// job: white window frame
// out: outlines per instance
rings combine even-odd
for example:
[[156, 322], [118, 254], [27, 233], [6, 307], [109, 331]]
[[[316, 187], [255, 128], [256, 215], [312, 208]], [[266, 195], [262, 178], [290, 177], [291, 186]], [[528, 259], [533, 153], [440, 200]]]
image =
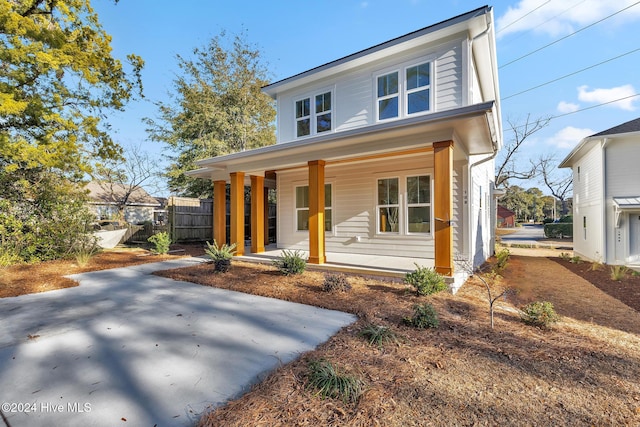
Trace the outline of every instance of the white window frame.
[[[303, 138], [312, 135], [312, 125], [313, 127], [312, 118], [312, 108], [313, 106], [311, 102], [312, 100], [310, 96], [305, 96], [294, 101], [294, 109], [295, 125], [294, 133], [297, 138]], [[308, 100], [309, 104], [309, 115], [303, 115], [298, 118], [298, 103], [306, 101]], [[304, 120], [309, 120], [309, 133], [305, 135], [298, 135], [298, 123]]]
[[[404, 180], [405, 184], [406, 204], [406, 231], [405, 229], [407, 235], [431, 235], [433, 231], [433, 211], [432, 207], [433, 203], [433, 179], [430, 173], [423, 173], [421, 174], [416, 174], [406, 175]], [[409, 178], [419, 178], [422, 177], [429, 177], [429, 202], [423, 203], [409, 203], [409, 199], [408, 188], [407, 182]], [[429, 231], [423, 232], [413, 232], [409, 231], [409, 227], [410, 223], [409, 218], [409, 208], [413, 207], [428, 207], [429, 213]]]
[[[376, 226], [375, 236], [410, 236], [433, 237], [434, 229], [433, 201], [434, 197], [434, 189], [433, 172], [414, 171], [404, 174], [389, 176], [378, 176], [375, 180], [375, 204]], [[428, 203], [409, 203], [407, 182], [408, 178], [423, 176], [429, 177], [430, 195], [430, 199]], [[429, 207], [429, 213], [430, 224], [428, 232], [409, 232], [409, 207]], [[387, 179], [398, 179], [398, 204], [379, 204], [378, 195], [378, 181]], [[380, 208], [398, 207], [398, 220], [397, 231], [381, 231], [381, 225]]]
[[[433, 83], [433, 60], [426, 60], [404, 67], [403, 75], [404, 79], [404, 90], [403, 95], [405, 116], [410, 117], [429, 113], [433, 111], [433, 89], [432, 91]], [[429, 84], [425, 86], [419, 86], [413, 89], [408, 89], [407, 72], [409, 68], [417, 67], [428, 63], [429, 67]], [[429, 90], [429, 109], [412, 113], [409, 113], [409, 95], [424, 90]]]
[[[333, 88], [327, 88], [302, 95], [294, 99], [294, 135], [296, 139], [301, 139], [311, 137], [315, 135], [330, 133], [335, 130], [335, 92]], [[330, 94], [330, 109], [319, 112], [316, 109], [316, 97], [325, 95]], [[318, 132], [317, 120], [319, 116], [327, 115], [328, 113], [330, 115], [331, 123], [330, 129], [324, 131]], [[306, 100], [309, 100], [309, 115], [305, 116], [297, 117], [297, 104]], [[298, 135], [298, 122], [305, 119], [309, 119], [309, 134], [305, 135]]]
[[[294, 208], [294, 215], [295, 219], [294, 224], [294, 231], [300, 233], [308, 233], [308, 229], [299, 229], [298, 218], [298, 211], [309, 211], [309, 206], [303, 207], [297, 207], [297, 189], [307, 187], [307, 196], [309, 184], [305, 184], [303, 185], [295, 185], [294, 188], [293, 204]], [[326, 213], [327, 211], [331, 211], [331, 221], [329, 230], [326, 229], [326, 223], [325, 226], [325, 233], [329, 233], [333, 234], [334, 224], [333, 209], [334, 187], [332, 182], [325, 182], [325, 192], [328, 185], [331, 189], [331, 195], [330, 200], [331, 206], [325, 206], [325, 223], [327, 218]]]
[[[374, 79], [374, 92], [376, 101], [376, 122], [382, 122], [396, 120], [402, 116], [403, 107], [402, 106], [402, 78], [400, 74], [401, 70], [399, 69], [391, 69], [377, 74]], [[398, 86], [397, 92], [388, 95], [378, 96], [378, 82], [380, 78], [396, 73], [397, 74]], [[380, 119], [380, 102], [391, 99], [396, 98], [398, 99], [398, 108], [397, 115], [394, 117]]]
[[[376, 206], [375, 210], [376, 220], [376, 235], [399, 235], [402, 228], [402, 199], [401, 178], [398, 176], [385, 176], [383, 177], [377, 177], [375, 181], [375, 190]], [[392, 179], [398, 179], [398, 199], [396, 203], [379, 204], [380, 200], [378, 198], [378, 186], [380, 180], [389, 180]], [[397, 226], [396, 225], [397, 231], [381, 231], [381, 226], [382, 226], [380, 213], [380, 209], [386, 209], [396, 207], [398, 211]]]
[[[436, 78], [435, 73], [435, 56], [432, 55], [427, 57], [423, 57], [400, 65], [400, 67], [391, 67], [374, 73], [373, 78], [373, 87], [375, 103], [375, 118], [376, 122], [384, 122], [396, 120], [404, 118], [428, 114], [435, 112], [435, 82]], [[429, 85], [419, 87], [409, 90], [407, 83], [407, 69], [425, 64], [429, 64]], [[408, 100], [410, 94], [427, 89], [429, 90], [429, 109], [408, 114], [409, 104]], [[392, 95], [378, 96], [378, 79], [394, 73], [398, 73], [398, 92]], [[393, 98], [398, 97], [398, 116], [380, 119], [380, 101]]]

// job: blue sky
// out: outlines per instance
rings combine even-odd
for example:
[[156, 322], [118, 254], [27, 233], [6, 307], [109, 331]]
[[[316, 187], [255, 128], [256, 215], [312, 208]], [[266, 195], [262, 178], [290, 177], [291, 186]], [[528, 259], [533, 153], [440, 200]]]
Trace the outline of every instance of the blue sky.
[[[115, 56], [123, 60], [129, 52], [139, 55], [146, 61], [143, 77], [145, 99], [129, 104], [125, 113], [113, 115], [110, 120], [114, 130], [114, 139], [124, 146], [140, 146], [160, 159], [165, 148], [161, 144], [148, 141], [142, 117], [155, 117], [157, 110], [153, 102], [168, 100], [177, 68], [176, 55], [189, 56], [193, 48], [202, 46], [223, 30], [233, 34], [246, 30], [249, 42], [257, 45], [263, 55], [274, 81], [279, 80], [482, 6], [488, 3], [465, 0], [401, 0], [255, 1], [185, 0], [181, 2], [162, 0], [121, 0], [117, 5], [105, 0], [94, 0], [93, 5], [105, 30], [111, 35]], [[501, 101], [506, 143], [511, 137], [507, 120], [521, 124], [529, 114], [532, 118], [555, 116], [546, 128], [531, 137], [521, 155], [522, 161], [544, 154], [556, 154], [559, 161], [584, 137], [638, 117], [640, 81], [640, 40], [636, 29], [640, 20], [640, 0], [534, 0], [492, 2], [496, 26]], [[540, 184], [512, 182], [526, 188]]]

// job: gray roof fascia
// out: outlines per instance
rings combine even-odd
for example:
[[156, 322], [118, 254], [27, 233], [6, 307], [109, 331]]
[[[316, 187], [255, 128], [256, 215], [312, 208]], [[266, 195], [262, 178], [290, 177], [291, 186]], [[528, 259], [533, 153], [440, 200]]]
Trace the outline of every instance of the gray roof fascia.
[[[307, 146], [312, 146], [354, 136], [358, 136], [376, 133], [382, 131], [405, 127], [414, 125], [418, 123], [425, 124], [475, 115], [483, 112], [488, 113], [492, 111], [496, 102], [492, 101], [482, 103], [434, 113], [427, 116], [422, 116], [378, 124], [350, 130], [285, 143], [281, 143], [241, 152], [196, 161], [196, 165], [200, 168], [190, 171], [191, 173], [202, 172], [206, 170], [220, 170], [224, 167], [216, 167], [217, 164], [222, 164], [231, 161], [240, 160], [258, 155], [267, 155]], [[428, 120], [424, 119], [428, 116]]]
[[492, 8], [489, 6], [485, 6], [457, 16], [396, 38], [390, 40], [333, 61], [281, 80], [272, 83], [263, 87], [262, 91], [273, 98], [281, 87], [292, 83], [296, 81], [324, 71], [373, 54], [411, 40], [465, 22], [476, 17], [485, 15], [491, 12]]

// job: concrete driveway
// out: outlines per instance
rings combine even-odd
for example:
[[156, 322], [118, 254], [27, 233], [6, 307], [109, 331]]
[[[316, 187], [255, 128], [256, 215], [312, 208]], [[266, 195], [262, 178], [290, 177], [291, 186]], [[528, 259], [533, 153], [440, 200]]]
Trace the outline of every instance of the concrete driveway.
[[152, 271], [202, 263], [202, 259], [191, 258], [76, 275], [71, 277], [80, 282], [79, 287], [0, 300], [0, 400], [3, 414], [11, 426], [191, 426], [201, 413], [243, 393], [272, 370], [322, 343], [342, 327], [355, 321], [355, 316], [330, 310], [175, 281], [151, 275]]

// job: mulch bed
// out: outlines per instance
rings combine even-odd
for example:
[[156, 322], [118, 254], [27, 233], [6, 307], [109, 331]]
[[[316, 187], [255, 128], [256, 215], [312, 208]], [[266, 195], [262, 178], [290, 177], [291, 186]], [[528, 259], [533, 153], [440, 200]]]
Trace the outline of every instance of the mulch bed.
[[568, 260], [557, 258], [550, 258], [569, 270], [588, 281], [602, 291], [624, 303], [640, 313], [640, 273], [635, 274], [630, 269], [621, 280], [617, 281], [611, 278], [611, 266], [599, 265], [588, 262], [573, 263]]

